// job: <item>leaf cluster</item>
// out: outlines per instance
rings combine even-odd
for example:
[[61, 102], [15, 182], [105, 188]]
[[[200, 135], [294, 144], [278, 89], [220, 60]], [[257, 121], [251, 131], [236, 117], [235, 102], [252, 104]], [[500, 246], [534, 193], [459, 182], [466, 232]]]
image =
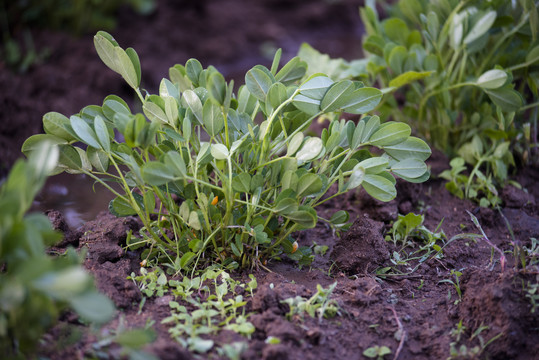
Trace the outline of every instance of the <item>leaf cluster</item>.
[[[402, 0], [387, 9], [393, 16], [383, 20], [379, 18], [374, 2], [367, 2], [367, 6], [359, 10], [366, 32], [362, 47], [369, 53], [366, 57], [349, 63], [338, 59], [330, 59], [307, 46], [302, 47], [299, 55], [304, 60], [332, 72], [337, 79], [359, 78], [370, 84], [378, 83], [385, 94], [396, 93], [395, 97], [385, 96], [379, 108], [383, 116], [412, 124], [433, 145], [452, 157], [458, 154], [471, 166], [490, 155], [488, 150], [500, 147], [504, 153], [498, 154], [495, 165], [482, 161], [486, 178], [491, 176], [495, 187], [504, 184], [509, 166], [514, 165], [513, 154], [517, 154], [522, 164], [534, 159], [530, 155], [536, 152], [539, 48], [537, 37], [539, 19], [535, 2], [526, 0], [517, 2], [495, 1], [490, 2], [450, 0], [432, 2], [424, 0]], [[472, 153], [471, 147], [481, 152]]]
[[8, 177], [0, 189], [0, 352], [8, 358], [25, 358], [30, 355], [43, 333], [54, 324], [61, 311], [69, 307], [76, 311], [80, 316], [89, 321], [100, 323], [108, 321], [115, 311], [110, 300], [96, 291], [92, 279], [80, 265], [80, 259], [71, 248], [61, 257], [54, 258], [46, 255], [46, 247], [54, 244], [61, 239], [61, 234], [54, 231], [47, 217], [41, 214], [25, 214], [32, 204], [33, 199], [44, 183], [46, 178], [55, 167], [58, 156], [58, 149], [48, 144], [43, 144], [30, 157], [28, 161], [20, 160], [14, 165]]
[[338, 282], [336, 282], [325, 288], [318, 284], [316, 293], [308, 299], [300, 296], [293, 297], [280, 301], [289, 306], [289, 311], [286, 316], [291, 321], [295, 316], [299, 316], [303, 320], [305, 314], [307, 314], [312, 318], [318, 318], [319, 322], [321, 322], [323, 318], [330, 318], [340, 314], [339, 305], [331, 296]]
[[[284, 254], [304, 265], [312, 260], [311, 248], [295, 244], [291, 234], [298, 230], [314, 227], [319, 220], [316, 207], [334, 197], [361, 186], [376, 199], [388, 201], [396, 196], [394, 175], [411, 182], [423, 182], [430, 176], [424, 161], [430, 156], [431, 150], [424, 141], [412, 136], [409, 125], [395, 122], [381, 123], [379, 116], [364, 115], [358, 123], [338, 118], [341, 113], [363, 114], [374, 109], [383, 97], [381, 92], [358, 81], [345, 80], [335, 82], [325, 74], [315, 74], [305, 79], [306, 63], [295, 57], [279, 69], [280, 51], [276, 54], [271, 69], [258, 65], [247, 72], [244, 84], [235, 95], [233, 82], [228, 82], [212, 65], [205, 70], [195, 58], [169, 69], [169, 78], [161, 81], [158, 94], [142, 95], [140, 61], [134, 49], [122, 49], [109, 33], [100, 32], [93, 38], [98, 55], [108, 67], [119, 74], [134, 89], [142, 103], [143, 113], [133, 114], [124, 100], [114, 95], [106, 97], [102, 106], [90, 105], [69, 118], [57, 113], [47, 113], [42, 120], [46, 134], [32, 136], [23, 144], [23, 152], [30, 154], [43, 139], [59, 145], [60, 157], [56, 172], [84, 173], [117, 195], [110, 205], [110, 211], [117, 216], [139, 215], [144, 225], [137, 237], [130, 237], [128, 247], [149, 246], [143, 253], [143, 260], [167, 264], [173, 273], [216, 260], [230, 268], [256, 266]], [[326, 113], [336, 118], [318, 137], [303, 134], [314, 119]], [[338, 229], [344, 227], [349, 217], [344, 211], [339, 211], [329, 219], [321, 219]], [[324, 197], [332, 185], [336, 183], [336, 193]], [[121, 192], [110, 186], [110, 182], [119, 183]], [[375, 155], [367, 149], [375, 147], [381, 150]]]
[[[215, 334], [223, 330], [230, 330], [245, 336], [249, 336], [254, 332], [255, 328], [248, 320], [249, 315], [245, 311], [246, 300], [241, 292], [246, 291], [247, 295], [252, 295], [257, 286], [256, 278], [250, 274], [250, 283], [244, 284], [231, 278], [227, 272], [208, 269], [201, 275], [192, 279], [185, 277], [181, 281], [169, 280], [169, 286], [176, 299], [185, 301], [185, 305], [175, 300], [168, 303], [171, 309], [171, 315], [163, 320], [162, 323], [172, 325], [169, 329], [169, 334], [187, 349], [200, 353], [205, 353], [211, 350], [215, 345], [213, 340], [205, 339], [204, 335]], [[216, 350], [227, 351], [224, 347]], [[194, 295], [195, 290], [200, 296]]]

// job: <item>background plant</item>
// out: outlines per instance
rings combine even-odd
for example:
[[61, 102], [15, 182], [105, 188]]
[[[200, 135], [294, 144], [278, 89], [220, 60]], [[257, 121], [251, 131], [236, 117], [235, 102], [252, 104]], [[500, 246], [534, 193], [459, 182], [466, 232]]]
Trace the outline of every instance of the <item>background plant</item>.
[[[384, 8], [394, 16], [383, 20], [379, 18], [374, 1], [370, 1], [360, 12], [366, 32], [362, 47], [369, 53], [365, 58], [351, 62], [328, 58], [307, 46], [302, 47], [299, 56], [310, 64], [318, 62], [318, 67], [328, 69], [334, 78], [359, 78], [370, 84], [378, 84], [385, 94], [396, 93], [395, 97], [386, 95], [378, 109], [382, 116], [410, 123], [431, 143], [451, 157], [458, 155], [475, 169], [470, 178], [472, 182], [488, 180], [496, 187], [505, 184], [509, 167], [515, 164], [514, 154], [522, 165], [537, 160], [537, 124], [539, 47], [537, 43], [538, 24], [537, 3], [533, 1], [469, 1], [451, 0], [436, 2], [417, 0], [401, 0], [396, 4]], [[473, 198], [468, 186], [464, 196]]]
[[46, 254], [46, 246], [50, 246], [61, 239], [61, 234], [54, 231], [47, 217], [41, 214], [25, 214], [30, 207], [35, 196], [41, 188], [50, 172], [55, 168], [59, 153], [57, 148], [48, 144], [42, 144], [30, 157], [28, 161], [20, 160], [16, 163], [0, 189], [0, 353], [7, 358], [26, 358], [31, 355], [34, 348], [43, 333], [54, 324], [61, 311], [69, 307], [73, 309], [86, 320], [98, 323], [107, 322], [114, 312], [114, 307], [109, 299], [95, 291], [92, 279], [80, 265], [80, 259], [72, 248], [62, 256], [53, 258]]
[[129, 6], [142, 14], [150, 14], [156, 6], [155, 0], [14, 0], [12, 1], [1, 1], [0, 6], [0, 20], [3, 43], [0, 47], [0, 59], [6, 62], [8, 66], [21, 72], [25, 72], [31, 64], [42, 59], [48, 55], [48, 50], [44, 49], [36, 50], [30, 31], [31, 28], [39, 27], [64, 31], [71, 34], [80, 35], [86, 32], [100, 29], [113, 30], [116, 24], [115, 14], [123, 6]]
[[[335, 82], [323, 74], [316, 74], [299, 84], [307, 65], [295, 57], [279, 70], [280, 50], [276, 55], [271, 70], [259, 65], [248, 71], [236, 97], [233, 93], [233, 82], [228, 83], [214, 67], [204, 68], [194, 58], [170, 69], [170, 80], [162, 79], [158, 95], [142, 94], [140, 87], [140, 62], [134, 49], [122, 49], [109, 34], [100, 31], [94, 39], [98, 54], [107, 66], [121, 75], [137, 94], [143, 105], [144, 114], [133, 114], [123, 99], [113, 95], [106, 97], [102, 106], [90, 105], [69, 118], [57, 113], [45, 114], [43, 123], [46, 134], [32, 136], [23, 144], [23, 153], [32, 152], [36, 144], [46, 139], [59, 145], [60, 153], [58, 172], [85, 173], [117, 195], [110, 205], [111, 212], [119, 216], [138, 215], [143, 223], [139, 238], [129, 237], [127, 246], [149, 245], [142, 255], [145, 261], [155, 260], [166, 263], [174, 272], [189, 268], [190, 263], [201, 264], [208, 260], [216, 260], [226, 266], [256, 266], [284, 253], [301, 263], [309, 263], [312, 259], [310, 247], [298, 245], [290, 235], [297, 230], [314, 227], [319, 219], [315, 208], [334, 197], [361, 186], [372, 196], [385, 202], [396, 197], [394, 174], [408, 181], [423, 182], [430, 176], [424, 161], [431, 153], [425, 141], [410, 136], [411, 130], [407, 124], [391, 122], [381, 124], [378, 116], [364, 116], [357, 126], [353, 121], [336, 120], [319, 136], [305, 136], [302, 131], [323, 114], [346, 112], [361, 114], [373, 109], [382, 97], [381, 91], [350, 80]], [[343, 211], [339, 211], [329, 219], [319, 218], [337, 228], [346, 223], [349, 216]], [[376, 156], [368, 151], [371, 146], [382, 150], [382, 156]], [[337, 189], [331, 196], [323, 197], [334, 183]], [[120, 184], [121, 192], [109, 185], [111, 181]], [[78, 141], [87, 144], [86, 150], [78, 146]], [[116, 131], [122, 136], [117, 141], [114, 135]]]

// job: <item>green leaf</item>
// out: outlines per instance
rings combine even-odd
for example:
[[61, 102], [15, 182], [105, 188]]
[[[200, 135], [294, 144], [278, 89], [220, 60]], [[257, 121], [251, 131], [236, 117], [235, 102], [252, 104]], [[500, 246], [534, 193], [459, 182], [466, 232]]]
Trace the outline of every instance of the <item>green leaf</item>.
[[347, 223], [350, 217], [350, 216], [348, 212], [343, 210], [338, 210], [340, 211], [335, 212], [330, 219], [330, 223], [334, 225], [338, 225]]
[[126, 53], [130, 59], [134, 69], [137, 77], [136, 82], [137, 87], [140, 86], [141, 78], [141, 69], [140, 60], [137, 53], [136, 52], [133, 48], [127, 48], [125, 51]]
[[289, 189], [296, 191], [299, 179], [297, 174], [293, 171], [290, 170], [286, 170], [281, 179], [281, 183], [283, 191]]
[[299, 206], [299, 210], [289, 213], [286, 217], [292, 221], [300, 225], [304, 228], [315, 228], [317, 221], [317, 215], [316, 211], [312, 208], [307, 206]]
[[189, 226], [196, 230], [201, 230], [201, 226], [199, 217], [197, 211], [191, 211], [189, 216], [188, 223]]
[[528, 65], [533, 65], [539, 61], [539, 45], [536, 46], [530, 50], [526, 56], [526, 63], [530, 64]]
[[301, 79], [306, 74], [307, 64], [298, 57], [294, 57], [285, 65], [282, 68], [275, 76], [276, 81], [283, 83], [284, 85], [288, 85], [293, 83], [296, 81]]
[[497, 69], [493, 69], [485, 72], [476, 80], [476, 85], [484, 89], [496, 89], [502, 87], [506, 82], [508, 77], [506, 72], [502, 70]]
[[134, 89], [138, 89], [138, 78], [137, 73], [133, 64], [130, 58], [124, 50], [119, 47], [115, 47], [116, 59], [116, 67], [118, 71], [122, 76], [127, 83]]
[[[133, 208], [131, 203], [120, 197], [117, 197], [110, 201], [109, 205], [109, 209], [110, 213], [117, 217], [124, 217], [138, 214], [134, 208]], [[137, 195], [141, 197], [139, 194], [134, 193], [133, 196]]]
[[[266, 106], [271, 106], [271, 109], [276, 109], [285, 101], [288, 99], [286, 87], [282, 83], [278, 82], [271, 85], [268, 91], [266, 99], [265, 98]], [[267, 112], [271, 114], [271, 110]]]
[[354, 130], [352, 138], [350, 144], [351, 149], [355, 150], [356, 149], [362, 144], [361, 140], [365, 129], [366, 122], [364, 121], [359, 121], [357, 125]]
[[363, 179], [362, 187], [363, 187], [369, 195], [376, 199], [384, 202], [388, 202], [396, 197], [396, 190], [394, 184], [389, 180], [382, 176], [378, 175], [370, 174], [366, 174]]
[[242, 193], [249, 193], [251, 188], [250, 186], [251, 182], [251, 176], [247, 173], [242, 173], [232, 178], [232, 187], [234, 191]]
[[100, 172], [107, 172], [109, 165], [109, 158], [106, 152], [100, 149], [96, 149], [92, 147], [88, 147], [87, 150], [87, 155], [90, 162], [95, 169]]
[[75, 139], [69, 132], [65, 130], [65, 126], [70, 124], [69, 119], [65, 116], [59, 113], [55, 112], [48, 112], [43, 117], [43, 127], [46, 133], [64, 139], [69, 142], [75, 140]]
[[384, 21], [383, 26], [384, 31], [389, 38], [398, 44], [405, 44], [409, 33], [410, 32], [407, 25], [403, 20], [399, 18], [394, 17], [388, 19]]
[[187, 76], [192, 83], [193, 83], [194, 87], [198, 87], [199, 85], [199, 80], [200, 74], [203, 70], [203, 68], [201, 64], [198, 60], [194, 59], [189, 59], [186, 63], [185, 67], [185, 71]]
[[228, 158], [229, 156], [229, 152], [227, 147], [223, 144], [217, 143], [219, 144], [212, 144], [211, 147], [211, 153], [214, 158], [218, 160], [224, 160]]
[[222, 113], [220, 107], [214, 104], [213, 100], [210, 99], [205, 102], [203, 109], [203, 122], [205, 129], [210, 136], [214, 137], [218, 135], [224, 127], [224, 118]]
[[280, 199], [274, 207], [273, 210], [280, 215], [284, 215], [285, 216], [289, 214], [298, 210], [298, 206], [299, 206], [296, 200], [292, 198], [282, 198], [284, 199]]
[[266, 101], [266, 97], [270, 87], [273, 83], [272, 79], [261, 69], [255, 67], [248, 71], [245, 76], [245, 83], [250, 93], [262, 102]]
[[364, 87], [356, 90], [351, 94], [352, 99], [347, 103], [343, 105], [343, 110], [348, 113], [355, 114], [361, 114], [369, 112], [375, 109], [380, 102], [383, 96], [382, 92], [378, 89], [370, 87]]
[[420, 72], [412, 71], [408, 71], [401, 74], [395, 78], [390, 81], [388, 86], [391, 88], [398, 88], [411, 83], [418, 80], [428, 77], [434, 72], [432, 71], [426, 71]]
[[98, 115], [95, 117], [94, 124], [95, 132], [98, 140], [103, 150], [107, 152], [108, 154], [111, 150], [111, 147], [108, 129], [102, 117]]
[[186, 90], [183, 94], [183, 98], [185, 101], [187, 105], [191, 110], [196, 118], [199, 122], [201, 125], [203, 122], [203, 108], [201, 100], [195, 92], [191, 90]]
[[413, 158], [409, 159], [403, 160], [395, 164], [391, 167], [391, 171], [397, 175], [402, 176], [408, 178], [418, 178], [424, 174], [428, 170], [426, 165], [423, 161], [416, 159]]
[[184, 159], [182, 157], [178, 152], [174, 151], [170, 151], [166, 153], [164, 158], [164, 162], [173, 172], [174, 176], [179, 178], [187, 176], [187, 171]]
[[323, 112], [332, 112], [337, 110], [343, 108], [343, 106], [349, 103], [352, 97], [355, 87], [353, 82], [349, 80], [344, 80], [336, 83], [331, 86], [324, 96], [321, 102], [320, 107]]
[[150, 121], [159, 123], [160, 124], [167, 124], [169, 123], [168, 118], [164, 111], [156, 104], [149, 101], [145, 101], [143, 106], [143, 110], [145, 115], [147, 116]]
[[105, 65], [115, 72], [119, 73], [117, 65], [115, 47], [118, 46], [114, 44], [100, 32], [94, 36], [94, 45], [98, 54], [98, 55]]
[[397, 160], [404, 160], [408, 158], [416, 158], [420, 160], [424, 161], [430, 157], [431, 151], [427, 143], [420, 139], [416, 137], [409, 137], [405, 141], [395, 145], [383, 147], [387, 154], [388, 154]]
[[26, 139], [22, 146], [21, 151], [24, 155], [28, 157], [32, 151], [40, 149], [43, 142], [48, 142], [52, 144], [67, 144], [67, 141], [61, 138], [57, 137], [53, 135], [45, 134], [36, 134], [38, 135], [33, 135]]
[[377, 131], [380, 126], [380, 120], [378, 116], [372, 116], [366, 121], [365, 128], [362, 135], [361, 142], [362, 143], [368, 142], [372, 134], [376, 131]]
[[209, 91], [210, 96], [221, 105], [223, 105], [225, 101], [226, 91], [226, 83], [225, 79], [221, 73], [217, 72], [213, 72], [209, 78], [207, 87]]
[[321, 74], [315, 74], [302, 84], [299, 88], [301, 94], [309, 98], [321, 101], [328, 89], [334, 82], [330, 78], [325, 75]]
[[299, 109], [300, 110], [309, 115], [314, 115], [318, 114], [321, 110], [320, 109], [320, 101], [300, 94], [294, 97], [293, 101], [293, 105]]
[[158, 186], [163, 185], [171, 181], [177, 180], [178, 178], [174, 173], [168, 166], [163, 163], [155, 161], [150, 161], [152, 162], [148, 162], [141, 167], [142, 175], [143, 180], [150, 185], [154, 186]]
[[321, 190], [323, 185], [322, 180], [319, 175], [311, 173], [307, 173], [299, 178], [297, 189], [297, 193], [300, 198], [317, 193]]
[[301, 149], [297, 152], [296, 156], [297, 160], [302, 162], [309, 161], [315, 159], [319, 155], [323, 148], [323, 144], [321, 139], [316, 137], [311, 137], [306, 140], [303, 145]]
[[408, 56], [408, 50], [403, 46], [395, 46], [391, 51], [388, 58], [388, 64], [395, 74], [400, 74], [403, 72], [403, 67], [406, 60]]
[[70, 117], [70, 123], [73, 130], [78, 137], [86, 144], [95, 148], [102, 148], [98, 141], [95, 133], [93, 129], [83, 120], [77, 116], [74, 115]]
[[179, 116], [178, 104], [175, 98], [167, 96], [163, 98], [165, 105], [165, 112], [167, 120], [167, 121], [171, 126], [175, 127]]
[[518, 92], [510, 88], [506, 87], [490, 90], [485, 90], [491, 100], [504, 111], [511, 112], [518, 111], [522, 105], [522, 99]]
[[289, 142], [288, 145], [286, 156], [293, 156], [298, 150], [302, 143], [304, 139], [304, 136], [302, 132], [299, 132], [292, 137]]
[[181, 269], [186, 270], [189, 265], [193, 260], [196, 256], [196, 254], [192, 252], [186, 252], [181, 258], [179, 264]]
[[493, 24], [496, 19], [497, 15], [496, 11], [493, 10], [488, 12], [484, 15], [476, 22], [463, 40], [464, 44], [469, 44], [483, 35], [488, 31], [489, 31]]
[[373, 157], [362, 161], [355, 166], [355, 169], [359, 168], [363, 168], [366, 175], [367, 174], [377, 174], [385, 170], [389, 167], [389, 163], [388, 160], [382, 157]]
[[59, 166], [68, 170], [75, 171], [79, 171], [83, 168], [82, 160], [79, 153], [73, 146], [69, 145], [59, 145], [60, 154], [58, 164]]
[[73, 309], [84, 319], [90, 322], [98, 324], [104, 324], [111, 320], [115, 312], [115, 307], [111, 300], [104, 295], [97, 292], [87, 292], [69, 299], [69, 302]]
[[405, 123], [392, 122], [384, 124], [376, 131], [372, 135], [369, 140], [370, 144], [380, 147], [385, 146], [389, 146], [398, 144], [402, 142], [411, 135], [411, 128]]
[[346, 189], [349, 190], [356, 188], [362, 184], [365, 174], [365, 170], [357, 164], [354, 168], [352, 174], [351, 174], [347, 184], [346, 185]]

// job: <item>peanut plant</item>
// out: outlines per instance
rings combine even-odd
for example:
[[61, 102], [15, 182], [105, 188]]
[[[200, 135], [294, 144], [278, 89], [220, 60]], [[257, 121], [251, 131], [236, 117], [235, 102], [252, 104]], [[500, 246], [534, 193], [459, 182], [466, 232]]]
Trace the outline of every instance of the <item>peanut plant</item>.
[[[102, 106], [90, 105], [69, 118], [54, 112], [43, 117], [44, 134], [32, 136], [23, 145], [23, 152], [30, 154], [41, 141], [47, 140], [57, 144], [61, 152], [57, 172], [83, 173], [116, 194], [108, 209], [117, 216], [137, 215], [144, 224], [139, 234], [128, 238], [127, 245], [132, 248], [146, 246], [141, 256], [147, 264], [164, 263], [173, 273], [217, 262], [228, 268], [261, 266], [269, 259], [285, 255], [303, 264], [311, 261], [313, 256], [308, 246], [300, 246], [291, 235], [300, 229], [313, 228], [320, 219], [337, 228], [344, 226], [349, 218], [346, 212], [338, 211], [329, 219], [319, 217], [316, 208], [330, 199], [361, 186], [376, 199], [388, 201], [396, 196], [395, 175], [407, 181], [422, 182], [429, 178], [429, 172], [424, 162], [430, 156], [431, 150], [424, 141], [411, 135], [411, 128], [403, 123], [391, 122], [381, 123], [378, 116], [363, 115], [377, 107], [383, 93], [358, 81], [334, 81], [324, 74], [315, 74], [302, 81], [308, 65], [296, 57], [279, 69], [280, 50], [276, 54], [270, 69], [258, 64], [245, 74], [245, 83], [235, 95], [233, 81], [228, 82], [212, 65], [205, 69], [195, 58], [169, 69], [169, 78], [161, 81], [158, 94], [150, 94], [140, 88], [141, 70], [138, 55], [132, 48], [122, 49], [109, 33], [99, 32], [94, 39], [97, 53], [108, 67], [122, 76], [141, 100], [143, 113], [133, 114], [125, 101], [114, 94], [105, 98]], [[312, 121], [323, 115], [334, 119], [319, 137], [303, 134]], [[339, 118], [342, 113], [363, 114], [357, 123]], [[375, 155], [367, 150], [373, 147], [379, 148]]]

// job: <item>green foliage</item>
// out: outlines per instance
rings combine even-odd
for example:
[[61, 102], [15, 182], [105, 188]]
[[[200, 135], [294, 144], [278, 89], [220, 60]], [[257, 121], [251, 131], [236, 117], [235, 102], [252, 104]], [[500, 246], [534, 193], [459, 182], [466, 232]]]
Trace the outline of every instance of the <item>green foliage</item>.
[[27, 161], [19, 160], [13, 167], [8, 177], [0, 189], [0, 352], [8, 358], [25, 358], [31, 355], [36, 343], [47, 329], [52, 326], [63, 309], [70, 307], [86, 320], [99, 323], [107, 322], [115, 311], [110, 299], [96, 292], [91, 278], [80, 265], [80, 259], [71, 248], [62, 256], [54, 259], [46, 254], [46, 248], [61, 239], [61, 235], [53, 230], [48, 218], [41, 214], [25, 214], [32, 204], [34, 198], [43, 185], [46, 178], [55, 167], [59, 154], [58, 148], [46, 143], [38, 147]]
[[[443, 247], [445, 247], [447, 238], [443, 230], [440, 230], [441, 222], [433, 232], [423, 225], [424, 219], [424, 215], [417, 215], [413, 213], [409, 213], [406, 215], [398, 215], [398, 219], [394, 222], [392, 228], [385, 237], [385, 241], [391, 241], [398, 249], [394, 251], [390, 260], [395, 267], [394, 268], [388, 267], [380, 269], [377, 272], [380, 277], [387, 276], [389, 271], [393, 269], [393, 274], [404, 274], [398, 269], [404, 267], [407, 273], [413, 272], [422, 264], [428, 260], [434, 258], [439, 258], [443, 256]], [[411, 267], [414, 262], [418, 262], [415, 267]]]
[[[430, 156], [430, 149], [424, 141], [410, 136], [411, 130], [408, 125], [394, 122], [381, 123], [379, 117], [366, 115], [357, 123], [339, 119], [340, 112], [363, 114], [374, 109], [382, 97], [380, 90], [363, 86], [362, 82], [345, 80], [336, 82], [322, 74], [315, 74], [302, 81], [307, 65], [296, 57], [279, 69], [280, 51], [276, 54], [271, 70], [259, 64], [246, 73], [246, 85], [240, 87], [237, 96], [233, 92], [233, 82], [228, 83], [214, 67], [204, 68], [195, 58], [169, 69], [170, 79], [161, 80], [158, 94], [142, 94], [140, 87], [140, 62], [134, 49], [122, 49], [108, 33], [100, 32], [93, 38], [98, 54], [109, 68], [121, 75], [140, 97], [144, 114], [132, 114], [125, 101], [114, 95], [106, 97], [102, 106], [88, 106], [69, 118], [57, 113], [46, 113], [43, 121], [46, 134], [32, 136], [23, 145], [23, 152], [30, 153], [40, 141], [47, 139], [59, 144], [60, 156], [57, 172], [84, 173], [109, 189], [117, 196], [110, 204], [110, 211], [117, 216], [138, 215], [144, 224], [137, 237], [131, 236], [126, 244], [132, 248], [149, 245], [143, 253], [145, 262], [166, 263], [172, 273], [218, 261], [228, 268], [260, 266], [270, 259], [285, 255], [305, 265], [312, 261], [311, 247], [297, 245], [291, 235], [298, 230], [315, 227], [319, 219], [315, 207], [334, 197], [361, 186], [376, 199], [388, 201], [396, 196], [394, 175], [411, 182], [423, 182], [430, 176], [424, 161]], [[334, 119], [320, 136], [306, 136], [303, 132], [314, 119], [324, 114]], [[348, 219], [346, 212], [338, 211], [327, 222], [336, 229], [343, 229]], [[334, 184], [338, 185], [334, 195], [323, 197]], [[123, 191], [116, 191], [108, 184], [116, 181]], [[124, 139], [119, 141], [112, 135], [117, 131]], [[366, 149], [378, 147], [377, 156]], [[78, 142], [86, 144], [87, 149], [78, 146]]]
[[302, 320], [306, 312], [312, 318], [318, 317], [319, 322], [321, 322], [323, 318], [328, 318], [333, 317], [340, 313], [338, 304], [335, 300], [331, 299], [331, 295], [336, 287], [337, 281], [325, 289], [320, 285], [317, 285], [317, 292], [312, 297], [308, 299], [298, 296], [291, 298], [287, 298], [281, 302], [289, 306], [289, 311], [286, 317], [290, 320], [295, 316], [299, 316]]
[[[330, 71], [335, 80], [359, 79], [369, 84], [380, 84], [385, 95], [378, 108], [382, 117], [410, 123], [433, 145], [452, 157], [458, 154], [474, 169], [475, 174], [469, 178], [470, 184], [488, 181], [492, 187], [505, 185], [508, 168], [515, 163], [513, 156], [517, 155], [521, 163], [537, 161], [537, 126], [539, 46], [537, 42], [538, 22], [537, 3], [531, 0], [517, 1], [470, 1], [450, 0], [433, 2], [425, 0], [402, 0], [387, 9], [394, 15], [384, 20], [379, 18], [373, 2], [367, 2], [367, 6], [360, 9], [361, 18], [366, 30], [363, 47], [369, 54], [364, 58], [350, 63], [339, 59], [331, 59], [304, 45], [299, 54], [304, 61]], [[468, 185], [462, 196], [474, 198], [472, 186]], [[492, 203], [493, 197], [487, 197], [485, 203]], [[387, 95], [396, 92], [395, 98]]]
[[[254, 332], [255, 328], [248, 320], [249, 315], [245, 311], [246, 302], [243, 295], [237, 291], [242, 289], [252, 296], [257, 286], [256, 279], [250, 274], [250, 283], [244, 284], [231, 278], [227, 272], [208, 269], [201, 275], [192, 279], [184, 277], [182, 281], [172, 280], [168, 282], [169, 287], [175, 298], [184, 301], [185, 305], [175, 301], [169, 301], [172, 314], [161, 322], [173, 325], [169, 330], [170, 335], [184, 347], [194, 352], [205, 353], [211, 350], [215, 345], [213, 340], [204, 339], [204, 335], [215, 334], [223, 330], [230, 330], [245, 336], [249, 336]], [[245, 346], [239, 344], [232, 349], [225, 346], [216, 349], [220, 352], [230, 354], [243, 351]]]
[[[440, 175], [440, 177], [449, 181], [445, 185], [447, 190], [460, 199], [467, 198], [471, 199], [479, 203], [483, 207], [494, 207], [501, 204], [501, 200], [498, 196], [498, 192], [492, 180], [492, 176], [486, 177], [477, 165], [469, 176], [465, 174], [467, 169], [465, 165], [465, 160], [460, 157], [454, 157], [450, 163], [451, 169], [443, 171]], [[481, 165], [482, 161], [476, 164]]]

